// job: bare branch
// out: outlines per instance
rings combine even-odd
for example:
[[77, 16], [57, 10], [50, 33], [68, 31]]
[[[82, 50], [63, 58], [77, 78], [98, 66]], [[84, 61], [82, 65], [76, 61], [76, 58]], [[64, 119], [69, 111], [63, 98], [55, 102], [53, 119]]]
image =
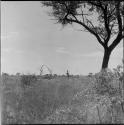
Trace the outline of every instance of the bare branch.
[[89, 14], [83, 13], [84, 14], [80, 13], [82, 14], [76, 14], [77, 16], [84, 15], [91, 16], [93, 14]]
[[115, 6], [112, 11], [111, 9], [111, 11], [112, 12], [108, 13], [108, 18], [110, 19], [112, 17], [115, 10]]
[[100, 8], [103, 10], [104, 10], [104, 8], [99, 0], [99, 4], [93, 1], [88, 1], [89, 4], [90, 2], [90, 4]]
[[66, 18], [66, 20], [73, 22], [74, 22], [81, 25], [92, 34], [96, 37], [99, 43], [104, 47], [105, 47], [104, 43], [102, 41], [98, 35], [98, 34], [93, 31], [93, 30], [83, 23], [81, 21], [77, 20], [70, 19]]
[[99, 33], [98, 35], [103, 39], [104, 42], [105, 40], [105, 39], [104, 35], [103, 35]]
[[123, 25], [122, 31], [124, 31], [124, 27]]
[[116, 13], [117, 17], [118, 25], [119, 32], [116, 38], [113, 42], [109, 47], [110, 49], [114, 49], [116, 46], [117, 45], [118, 45], [123, 37], [122, 34], [122, 29], [123, 31], [122, 26], [122, 22], [120, 12], [120, 8], [119, 10], [120, 6], [120, 2], [118, 0], [116, 7], [116, 11], [117, 9]]
[[93, 27], [91, 28], [95, 28], [93, 24], [90, 20], [86, 19], [88, 23]]
[[119, 32], [122, 33], [122, 21], [120, 13], [120, 2], [118, 2], [116, 8], [117, 8], [117, 12], [116, 15], [117, 13], [117, 18], [118, 24]]
[[112, 30], [116, 23], [114, 20], [111, 26], [110, 24], [110, 29], [112, 32]]
[[71, 15], [75, 18], [76, 21], [78, 21], [78, 20], [74, 14]]
[[84, 16], [82, 8], [81, 7], [82, 14], [83, 24], [84, 22]]

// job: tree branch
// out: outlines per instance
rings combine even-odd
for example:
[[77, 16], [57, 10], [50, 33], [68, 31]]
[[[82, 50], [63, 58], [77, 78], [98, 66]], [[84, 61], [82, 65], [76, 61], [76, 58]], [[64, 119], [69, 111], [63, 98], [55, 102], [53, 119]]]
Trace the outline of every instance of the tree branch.
[[107, 36], [105, 40], [104, 38], [104, 42], [106, 45], [106, 47], [108, 43], [111, 35], [111, 31], [109, 27], [110, 19], [109, 21], [110, 18], [106, 15], [108, 15], [107, 10], [107, 5], [104, 6], [106, 7], [103, 7], [101, 2], [100, 0], [98, 4], [98, 1], [97, 3], [93, 1], [88, 1], [90, 4], [100, 8], [101, 9], [103, 13], [104, 23], [107, 34]]
[[84, 24], [84, 16], [83, 11], [81, 6], [82, 17], [83, 21]]
[[91, 24], [92, 28], [95, 28], [93, 24], [90, 20], [86, 19], [89, 24]]
[[81, 25], [92, 34], [96, 37], [99, 43], [104, 47], [106, 46], [104, 44], [98, 35], [97, 33], [96, 33], [86, 25], [80, 21], [78, 20], [68, 19], [66, 16], [66, 20], [69, 21], [74, 22]]
[[123, 37], [122, 34], [122, 29], [123, 31], [122, 26], [122, 22], [120, 12], [120, 2], [118, 0], [116, 7], [116, 12], [118, 24], [118, 28], [119, 32], [116, 38], [113, 43], [109, 46], [110, 49], [114, 49], [116, 46], [117, 45], [118, 45]]
[[107, 15], [108, 15], [107, 12], [107, 5], [106, 5], [104, 10], [103, 11], [104, 16], [103, 14], [105, 28], [107, 33], [107, 36], [105, 40], [105, 43], [107, 46], [111, 35], [111, 30], [109, 29], [109, 25], [110, 21]]
[[120, 13], [120, 2], [118, 2], [117, 5], [117, 13], [116, 11], [118, 24], [119, 33], [122, 33], [122, 21]]
[[[93, 14], [89, 14], [83, 13], [83, 15], [91, 16]], [[82, 13], [78, 13], [80, 14], [75, 14], [78, 16], [82, 15]]]
[[99, 0], [99, 4], [94, 2], [95, 1], [88, 1], [89, 4], [90, 2], [90, 4], [100, 8], [103, 10], [104, 10], [104, 8]]

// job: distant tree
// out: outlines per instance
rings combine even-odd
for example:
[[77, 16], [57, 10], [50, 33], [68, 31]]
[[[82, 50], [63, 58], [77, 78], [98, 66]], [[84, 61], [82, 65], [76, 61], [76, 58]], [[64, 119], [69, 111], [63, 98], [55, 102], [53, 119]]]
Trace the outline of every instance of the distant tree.
[[20, 76], [20, 73], [16, 73], [16, 76]]
[[89, 73], [88, 76], [91, 77], [93, 76], [93, 73]]
[[68, 70], [67, 70], [66, 74], [69, 80], [70, 75]]
[[40, 69], [40, 76], [42, 76], [43, 72], [43, 66], [45, 65], [42, 65]]
[[7, 73], [2, 72], [2, 76], [9, 76], [9, 74]]
[[[87, 31], [96, 37], [97, 41], [103, 46], [104, 50], [104, 55], [102, 65], [102, 69], [104, 69], [108, 68], [108, 64], [110, 56], [115, 47], [119, 44], [124, 37], [124, 26], [123, 22], [124, 10], [124, 2], [119, 0], [117, 1], [114, 0], [110, 1], [106, 1], [101, 0], [97, 1], [43, 1], [41, 2], [44, 6], [49, 7], [51, 7], [52, 11], [51, 10], [50, 16], [53, 16], [57, 22], [58, 23], [62, 24], [63, 26], [74, 23], [79, 24], [84, 30], [82, 31]], [[113, 40], [111, 39], [114, 35], [114, 39]]]
[[52, 76], [52, 70], [46, 65], [42, 65], [40, 69], [40, 74], [42, 77], [43, 73], [43, 68], [46, 67], [50, 75]]
[[56, 77], [59, 75], [55, 74], [52, 76]]
[[32, 74], [29, 74], [25, 75], [21, 75], [21, 83], [23, 87], [26, 86], [32, 85], [30, 84], [32, 83], [36, 83], [37, 79], [37, 76], [34, 74], [30, 75]]

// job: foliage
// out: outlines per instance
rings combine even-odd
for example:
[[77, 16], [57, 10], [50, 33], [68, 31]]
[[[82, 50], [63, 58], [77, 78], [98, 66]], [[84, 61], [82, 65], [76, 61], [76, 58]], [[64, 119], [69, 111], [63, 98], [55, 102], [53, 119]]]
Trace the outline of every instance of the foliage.
[[102, 71], [95, 76], [95, 80], [96, 84], [95, 87], [96, 91], [100, 94], [105, 94], [106, 93], [110, 94], [114, 94], [116, 90], [115, 87], [114, 89], [111, 83], [113, 82], [114, 75], [111, 71], [105, 70], [104, 70]]
[[[123, 11], [124, 6], [122, 1], [105, 1], [99, 0], [101, 1], [43, 1], [42, 3], [43, 5], [48, 7], [52, 7], [51, 16], [55, 17], [59, 24], [60, 23], [64, 25], [69, 24], [76, 23], [82, 26], [91, 33], [96, 36], [96, 37], [101, 44], [105, 44], [103, 43], [106, 42], [106, 46], [109, 40], [111, 36], [111, 35], [118, 34], [119, 31], [121, 34], [119, 35], [122, 35], [122, 24]], [[92, 19], [90, 18], [97, 14], [95, 21]], [[95, 23], [96, 20], [97, 23]], [[118, 24], [119, 26], [119, 27], [117, 26]]]
[[[123, 33], [124, 33], [123, 17], [124, 15], [124, 6], [123, 1], [114, 1], [116, 0], [110, 1], [106, 1], [101, 0], [97, 1], [43, 1], [42, 4], [47, 7], [51, 7], [52, 8], [51, 11], [50, 16], [52, 16], [58, 21], [56, 22], [61, 24], [64, 26], [68, 24], [77, 24], [81, 26], [81, 30], [83, 27], [84, 31], [87, 31], [96, 37], [97, 41], [103, 46], [104, 50], [104, 56], [102, 65], [102, 69], [104, 69], [108, 67], [108, 63], [110, 55], [113, 50], [121, 41], [124, 37]], [[114, 35], [115, 39], [110, 43], [111, 39]]]
[[23, 86], [27, 86], [31, 84], [32, 82], [36, 82], [37, 81], [37, 77], [34, 75], [21, 75], [21, 82]]
[[115, 72], [108, 69], [104, 70], [101, 71], [91, 78], [91, 83], [87, 85], [87, 89], [82, 90], [77, 92], [74, 96], [71, 102], [71, 105], [66, 105], [68, 106], [58, 108], [54, 113], [46, 118], [43, 122], [43, 123], [52, 124], [50, 123], [67, 124], [83, 124], [87, 123], [85, 124], [95, 123], [93, 124], [100, 123], [124, 123], [123, 116], [124, 118], [124, 94], [120, 93], [120, 88], [116, 87], [116, 88], [112, 85], [120, 83], [123, 84], [122, 80], [121, 82], [120, 79], [122, 72], [123, 74], [123, 69], [121, 73], [120, 70], [120, 68], [118, 68], [122, 66], [118, 66], [116, 69], [116, 72], [117, 70], [119, 74], [117, 76]]

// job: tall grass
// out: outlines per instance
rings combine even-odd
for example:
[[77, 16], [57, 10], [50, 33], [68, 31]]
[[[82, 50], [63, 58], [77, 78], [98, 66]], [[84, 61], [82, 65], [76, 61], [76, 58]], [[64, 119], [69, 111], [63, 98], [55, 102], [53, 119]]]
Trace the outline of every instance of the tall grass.
[[105, 70], [98, 73], [89, 77], [85, 77], [73, 78], [68, 79], [65, 77], [57, 77], [50, 80], [46, 79], [42, 79], [38, 80], [31, 76], [27, 75], [23, 75], [20, 77], [13, 77], [15, 78], [8, 77], [2, 82], [6, 82], [3, 93], [4, 97], [3, 106], [3, 123], [7, 124], [7, 123], [11, 124], [40, 123], [49, 123], [47, 124], [56, 123], [82, 123], [86, 124], [93, 123], [124, 123], [124, 92], [123, 73], [122, 66], [118, 67], [112, 71], [110, 70]]

